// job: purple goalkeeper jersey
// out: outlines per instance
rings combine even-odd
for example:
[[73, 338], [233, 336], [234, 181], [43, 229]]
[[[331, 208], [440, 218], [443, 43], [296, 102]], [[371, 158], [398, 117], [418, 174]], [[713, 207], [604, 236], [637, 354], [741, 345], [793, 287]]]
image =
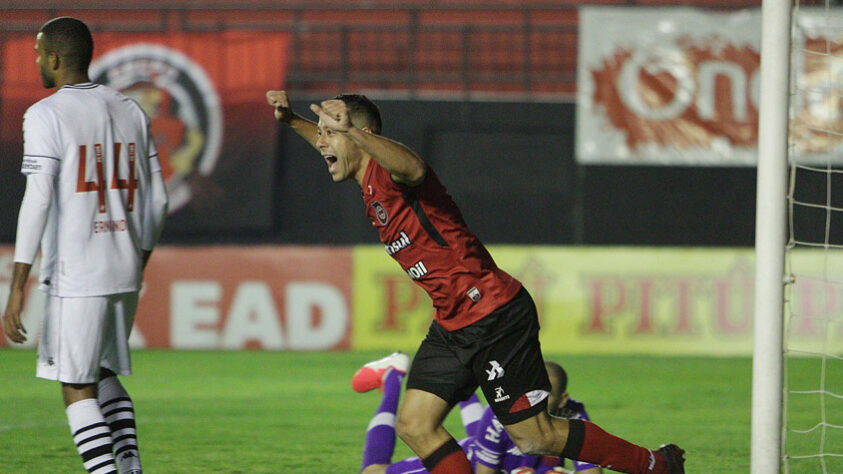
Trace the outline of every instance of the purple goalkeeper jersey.
[[[472, 466], [479, 464], [498, 470], [503, 474], [532, 472], [523, 469], [528, 468], [537, 474], [552, 472], [555, 466], [564, 466], [564, 459], [553, 457], [534, 456], [523, 454], [515, 445], [490, 408], [486, 407], [479, 421], [475, 436], [463, 439], [459, 443], [465, 452]], [[419, 458], [413, 457], [389, 465], [385, 474], [421, 474], [427, 472]], [[583, 404], [570, 398], [556, 415], [569, 418], [589, 420]], [[575, 471], [585, 470], [596, 465], [574, 461], [573, 466]]]
[[542, 457], [523, 454], [515, 445], [505, 430], [504, 426], [499, 422], [490, 408], [486, 407], [480, 420], [476, 436], [464, 448], [472, 465], [481, 464], [494, 469], [498, 469], [503, 473], [509, 473], [513, 470], [520, 467], [537, 468], [542, 464]]
[[[559, 458], [527, 455], [520, 451], [505, 430], [504, 426], [499, 422], [490, 408], [486, 407], [480, 420], [476, 436], [464, 448], [472, 465], [481, 464], [494, 469], [499, 469], [503, 473], [509, 473], [518, 468], [534, 468], [536, 473], [542, 473], [552, 470], [554, 466], [564, 466], [564, 460]], [[569, 399], [556, 415], [571, 419], [590, 420], [583, 404], [573, 399]], [[574, 471], [580, 471], [597, 466], [592, 464], [577, 461], [573, 461]]]

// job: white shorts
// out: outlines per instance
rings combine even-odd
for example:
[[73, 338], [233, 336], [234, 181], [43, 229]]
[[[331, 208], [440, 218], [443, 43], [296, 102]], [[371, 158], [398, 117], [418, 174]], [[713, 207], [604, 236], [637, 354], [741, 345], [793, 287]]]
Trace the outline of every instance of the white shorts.
[[120, 375], [131, 375], [131, 365], [128, 341], [138, 302], [138, 292], [89, 297], [59, 297], [47, 294], [44, 321], [40, 336], [36, 377], [68, 383], [85, 384], [99, 382], [100, 366]]

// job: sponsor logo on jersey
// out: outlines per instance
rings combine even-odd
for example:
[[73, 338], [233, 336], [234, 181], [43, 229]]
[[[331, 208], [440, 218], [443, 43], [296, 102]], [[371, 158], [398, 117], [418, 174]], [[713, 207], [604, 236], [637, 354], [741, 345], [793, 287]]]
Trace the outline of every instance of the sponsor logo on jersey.
[[24, 158], [22, 164], [21, 172], [32, 171], [39, 171], [43, 168], [37, 161], [30, 159]]
[[478, 448], [474, 453], [476, 459], [484, 461], [486, 463], [493, 465], [497, 465], [500, 461], [500, 454], [493, 452], [486, 447], [482, 445], [475, 446]]
[[385, 245], [386, 252], [391, 256], [409, 246], [412, 242], [404, 231], [400, 231], [400, 237], [394, 241], [390, 243]]
[[219, 96], [203, 68], [182, 52], [159, 44], [137, 43], [110, 51], [91, 64], [90, 73], [93, 82], [106, 85], [122, 92], [139, 103], [149, 117], [151, 131], [159, 153], [159, 157], [170, 200], [168, 212], [172, 213], [188, 203], [195, 192], [191, 191], [191, 183], [197, 182], [196, 177], [210, 175], [214, 169], [220, 154], [222, 141], [222, 111]]
[[413, 279], [415, 280], [419, 279], [428, 273], [428, 271], [426, 267], [422, 261], [418, 261], [412, 266], [406, 270], [407, 274]]
[[375, 211], [375, 216], [378, 222], [382, 225], [386, 225], [389, 219], [389, 216], [385, 208], [381, 203], [377, 201], [373, 201], [370, 205]]
[[482, 295], [476, 287], [473, 287], [467, 291], [467, 294], [472, 301], [476, 302], [480, 300]]
[[505, 394], [504, 389], [501, 387], [496, 387], [495, 390], [495, 402], [501, 402], [506, 400], [510, 398], [508, 394]]
[[489, 381], [497, 379], [503, 377], [505, 372], [503, 367], [496, 360], [488, 361], [492, 369], [486, 370], [488, 377]]

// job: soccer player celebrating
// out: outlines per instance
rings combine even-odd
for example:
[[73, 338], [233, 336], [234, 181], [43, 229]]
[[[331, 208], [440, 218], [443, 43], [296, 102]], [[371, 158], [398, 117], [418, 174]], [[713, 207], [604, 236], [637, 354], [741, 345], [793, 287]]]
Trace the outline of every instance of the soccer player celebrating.
[[[564, 470], [564, 458], [525, 455], [518, 450], [490, 408], [483, 408], [476, 395], [472, 394], [468, 400], [459, 402], [461, 418], [468, 437], [458, 442], [477, 474], [540, 474], [561, 472], [575, 472], [579, 474], [601, 474], [601, 468], [592, 464], [574, 461], [573, 471]], [[361, 470], [361, 474], [406, 474], [427, 472], [419, 458], [409, 458], [390, 464], [395, 444], [394, 422], [403, 379], [409, 365], [409, 357], [405, 354], [397, 352], [384, 358], [364, 365], [352, 378], [352, 387], [356, 392], [365, 392], [379, 387], [383, 392], [381, 402], [367, 429]], [[562, 367], [552, 362], [545, 362], [551, 384], [547, 408], [550, 413], [569, 418], [589, 420], [584, 405], [571, 398], [567, 392], [567, 375]]]
[[131, 369], [128, 339], [133, 322], [143, 271], [154, 246], [158, 241], [167, 211], [168, 199], [147, 117], [136, 102], [108, 87], [91, 83], [87, 72], [93, 51], [93, 39], [87, 26], [76, 18], [60, 17], [45, 23], [37, 34], [35, 50], [44, 88], [58, 88], [57, 92], [30, 107], [23, 116], [24, 150], [22, 172], [26, 177], [26, 188], [19, 214], [11, 291], [2, 320], [5, 335], [13, 342], [25, 342], [27, 333], [21, 322], [25, 284], [40, 246], [43, 258], [38, 281], [48, 294], [38, 352], [37, 377], [60, 381], [72, 436], [88, 472], [99, 474], [117, 473], [140, 474], [142, 470], [137, 443], [133, 402], [116, 375], [130, 375]]
[[522, 453], [555, 456], [585, 461], [627, 473], [683, 473], [683, 450], [670, 444], [653, 451], [611, 435], [588, 421], [551, 418], [546, 409], [550, 386], [540, 350], [538, 316], [533, 300], [521, 283], [499, 268], [477, 237], [468, 230], [460, 212], [432, 169], [414, 152], [402, 144], [379, 135], [382, 121], [377, 106], [364, 96], [344, 94], [310, 107], [318, 117], [317, 124], [293, 112], [285, 91], [267, 91], [267, 98], [277, 120], [290, 126], [322, 155], [334, 182], [352, 179], [361, 187], [367, 214], [390, 256], [431, 296], [436, 316], [418, 350], [408, 376], [407, 391], [396, 422], [398, 435], [420, 458], [430, 473], [469, 474], [472, 467], [458, 444], [441, 423], [457, 401], [467, 399], [479, 385], [492, 410]]

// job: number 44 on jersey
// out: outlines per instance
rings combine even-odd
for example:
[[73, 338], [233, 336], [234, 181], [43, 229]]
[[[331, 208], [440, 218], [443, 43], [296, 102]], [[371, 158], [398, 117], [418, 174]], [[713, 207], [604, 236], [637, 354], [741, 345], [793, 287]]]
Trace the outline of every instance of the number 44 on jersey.
[[[122, 148], [123, 144], [116, 141], [113, 146], [110, 186], [106, 187], [104, 167], [103, 144], [93, 144], [93, 156], [88, 157], [88, 145], [79, 145], [79, 164], [76, 193], [97, 192], [98, 198], [98, 213], [106, 213], [106, 189], [118, 190], [127, 189], [128, 193], [126, 208], [127, 212], [132, 212], [134, 208], [135, 192], [138, 184], [135, 173], [136, 147], [135, 143], [126, 144], [128, 163], [128, 179], [123, 179], [118, 176]], [[96, 171], [96, 181], [87, 181], [87, 168], [90, 157]]]

